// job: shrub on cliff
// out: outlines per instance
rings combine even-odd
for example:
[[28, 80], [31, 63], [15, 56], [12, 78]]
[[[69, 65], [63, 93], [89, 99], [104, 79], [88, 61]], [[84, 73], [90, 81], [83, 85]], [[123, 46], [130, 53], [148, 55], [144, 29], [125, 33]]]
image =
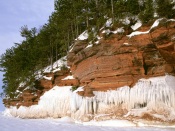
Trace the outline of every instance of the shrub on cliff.
[[139, 17], [142, 21], [143, 23], [147, 23], [148, 21], [153, 19], [154, 17], [154, 13], [153, 0], [146, 0], [144, 6], [145, 6], [144, 10], [140, 12]]
[[71, 90], [72, 92], [78, 89], [79, 86], [78, 85], [76, 86], [72, 86]]
[[69, 70], [67, 66], [63, 64], [61, 67], [61, 71], [68, 71]]
[[156, 0], [157, 5], [156, 10], [160, 18], [161, 17], [171, 18], [175, 17], [175, 2], [171, 0]]

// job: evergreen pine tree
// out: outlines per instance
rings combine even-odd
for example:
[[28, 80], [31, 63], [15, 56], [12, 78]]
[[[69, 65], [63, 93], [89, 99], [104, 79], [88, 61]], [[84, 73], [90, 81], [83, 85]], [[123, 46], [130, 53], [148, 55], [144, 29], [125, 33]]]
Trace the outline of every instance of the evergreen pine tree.
[[133, 14], [134, 15], [138, 15], [140, 11], [139, 6], [140, 8], [138, 0], [129, 0], [125, 3], [127, 3], [127, 12]]
[[172, 8], [175, 6], [175, 2], [173, 2], [170, 0], [158, 0], [156, 1], [157, 5], [157, 8], [156, 9], [157, 13], [159, 16], [160, 17], [172, 18], [175, 17], [175, 9]]
[[150, 20], [154, 18], [154, 11], [153, 4], [153, 0], [146, 0], [145, 5], [144, 3], [145, 8], [141, 13], [140, 11], [139, 17], [142, 21], [142, 22], [146, 23]]

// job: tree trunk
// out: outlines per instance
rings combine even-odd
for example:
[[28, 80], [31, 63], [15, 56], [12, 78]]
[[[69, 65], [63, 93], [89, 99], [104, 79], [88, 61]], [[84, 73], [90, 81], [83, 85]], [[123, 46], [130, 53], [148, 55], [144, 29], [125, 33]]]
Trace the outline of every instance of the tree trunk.
[[114, 7], [113, 0], [111, 0], [111, 8], [112, 18], [112, 22], [114, 25]]
[[50, 61], [51, 67], [53, 70], [53, 45], [51, 40], [51, 36], [50, 38], [50, 49], [51, 47], [50, 52]]

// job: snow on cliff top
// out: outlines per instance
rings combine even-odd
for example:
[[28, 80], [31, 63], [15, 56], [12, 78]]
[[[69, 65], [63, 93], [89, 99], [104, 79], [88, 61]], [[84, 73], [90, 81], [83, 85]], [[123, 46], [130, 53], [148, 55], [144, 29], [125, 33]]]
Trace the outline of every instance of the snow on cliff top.
[[61, 58], [55, 62], [54, 63], [54, 64], [49, 66], [44, 69], [44, 73], [56, 72], [57, 71], [62, 70], [60, 69], [64, 66], [68, 68], [69, 68], [67, 65], [67, 60], [66, 56]]
[[62, 79], [63, 80], [75, 79], [73, 76], [68, 76]]
[[[163, 18], [159, 18], [161, 19], [157, 19], [153, 24], [148, 31], [143, 32], [139, 31], [132, 32], [130, 35], [126, 35], [130, 38], [137, 35], [146, 34], [150, 32], [151, 30], [152, 29], [158, 26], [161, 20], [163, 20]], [[169, 21], [175, 21], [175, 19], [168, 19], [170, 20], [166, 20]], [[135, 23], [138, 25], [134, 25], [137, 26], [142, 26], [138, 23], [139, 24]], [[133, 31], [135, 28], [134, 27], [135, 26], [130, 26], [132, 27], [130, 28], [134, 28]]]
[[77, 39], [80, 40], [84, 40], [88, 39], [88, 31], [87, 30], [85, 31], [81, 34], [79, 35]]
[[49, 80], [53, 79], [52, 78], [52, 77], [43, 76], [42, 72], [45, 73], [49, 73], [53, 72], [54, 73], [61, 70], [61, 68], [65, 67], [66, 68], [71, 68], [67, 66], [67, 60], [66, 56], [61, 58], [60, 59], [53, 63], [53, 65], [50, 65], [46, 67], [41, 71], [36, 72], [35, 75], [35, 79], [38, 79], [43, 78]]
[[132, 32], [130, 35], [126, 35], [130, 38], [137, 35], [146, 34], [150, 32], [150, 30], [158, 26], [160, 21], [162, 20], [162, 18], [157, 20], [156, 20], [148, 31], [143, 32], [139, 31]]
[[131, 27], [133, 30], [137, 30], [138, 28], [142, 26], [142, 25], [141, 21], [136, 21], [138, 22], [134, 24], [136, 25], [132, 25]]

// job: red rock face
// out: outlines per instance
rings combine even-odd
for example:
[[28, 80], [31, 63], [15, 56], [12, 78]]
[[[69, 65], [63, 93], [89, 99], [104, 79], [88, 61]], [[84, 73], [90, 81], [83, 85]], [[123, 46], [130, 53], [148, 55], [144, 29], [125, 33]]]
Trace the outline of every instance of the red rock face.
[[49, 73], [43, 74], [47, 77], [52, 77], [51, 81], [43, 78], [39, 80], [35, 81], [35, 89], [32, 89], [24, 87], [20, 87], [20, 89], [18, 89], [22, 92], [16, 96], [16, 98], [3, 99], [3, 102], [6, 107], [15, 106], [18, 108], [21, 106], [25, 106], [29, 107], [29, 106], [38, 104], [38, 102], [40, 98], [44, 93], [52, 88], [54, 87], [52, 86], [77, 86], [79, 85], [79, 81], [77, 79], [73, 79], [63, 80], [62, 79], [69, 75], [70, 75], [69, 69], [68, 71], [60, 71], [53, 73]]
[[[42, 79], [35, 82], [36, 88], [38, 90], [20, 90], [23, 92], [17, 98], [13, 99], [4, 99], [3, 102], [7, 107], [12, 106], [30, 106], [34, 104], [37, 104], [40, 97], [45, 92], [49, 90], [54, 86], [75, 86], [79, 85], [84, 86], [84, 91], [79, 91], [78, 95], [90, 97], [94, 96], [93, 91], [105, 91], [111, 89], [115, 89], [124, 86], [128, 86], [132, 87], [140, 78], [147, 78], [157, 76], [162, 76], [166, 73], [173, 75], [175, 75], [175, 22], [168, 22], [165, 24], [161, 24], [157, 27], [151, 30], [150, 33], [134, 36], [130, 38], [126, 36], [128, 34], [112, 34], [110, 37], [101, 39], [98, 45], [94, 44], [93, 47], [87, 48], [88, 42], [86, 41], [76, 41], [76, 42], [72, 50], [68, 54], [68, 64], [71, 68], [71, 72], [76, 79], [66, 80], [62, 80], [71, 73], [68, 71], [60, 71], [53, 73], [43, 74], [48, 77], [52, 77], [51, 80]], [[139, 31], [146, 31], [150, 29], [150, 27], [142, 26]], [[101, 36], [104, 34], [100, 34]]]
[[61, 80], [58, 85], [59, 86], [78, 86], [79, 85], [79, 81], [76, 79], [70, 79], [66, 80]]
[[45, 79], [41, 79], [43, 80], [40, 80], [40, 86], [46, 89], [51, 89], [52, 87], [52, 81], [50, 79], [50, 81]]
[[[169, 22], [165, 25], [162, 24], [154, 29], [149, 32], [151, 33], [130, 37], [132, 38], [127, 38], [124, 34], [123, 36], [119, 35], [112, 35], [110, 38], [101, 40], [99, 44], [89, 48], [85, 48], [88, 43], [83, 42], [80, 48], [81, 40], [76, 42], [72, 51], [68, 53], [68, 63], [71, 67], [71, 70], [74, 76], [80, 80], [81, 85], [85, 85], [87, 89], [91, 89], [91, 92], [97, 90], [106, 91], [104, 90], [115, 89], [124, 86], [128, 86], [132, 87], [136, 83], [138, 79], [143, 78], [147, 78], [155, 76], [161, 76], [166, 74], [164, 73], [168, 73], [175, 76], [175, 22]], [[82, 95], [88, 94], [85, 90], [84, 94], [80, 93]]]

